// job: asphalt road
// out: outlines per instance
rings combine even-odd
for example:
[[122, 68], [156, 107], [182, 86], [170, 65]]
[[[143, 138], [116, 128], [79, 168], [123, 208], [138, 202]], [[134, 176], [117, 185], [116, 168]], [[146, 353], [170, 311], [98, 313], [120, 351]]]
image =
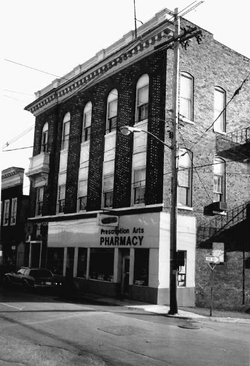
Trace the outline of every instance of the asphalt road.
[[19, 366], [23, 365], [38, 366], [76, 366], [81, 365], [90, 366], [128, 366], [132, 365], [149, 366], [196, 366], [211, 365], [230, 366], [237, 365], [250, 366], [250, 329], [249, 324], [238, 324], [214, 322], [204, 319], [198, 322], [191, 322], [187, 320], [172, 318], [125, 307], [104, 305], [86, 301], [76, 303], [64, 300], [54, 296], [25, 293], [14, 290], [0, 290], [0, 366]]

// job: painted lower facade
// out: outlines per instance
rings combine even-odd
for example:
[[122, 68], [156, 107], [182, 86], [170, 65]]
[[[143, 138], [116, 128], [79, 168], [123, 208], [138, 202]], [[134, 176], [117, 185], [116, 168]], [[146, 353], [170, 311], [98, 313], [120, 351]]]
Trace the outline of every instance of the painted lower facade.
[[[47, 249], [47, 267], [57, 274], [73, 277], [78, 292], [96, 293], [113, 297], [121, 297], [158, 304], [169, 303], [170, 243], [170, 214], [162, 211], [137, 213], [132, 214], [131, 209], [129, 213], [124, 212], [118, 216], [112, 216], [100, 213], [88, 218], [63, 217], [63, 221], [56, 221], [48, 222]], [[195, 260], [196, 222], [194, 217], [179, 215], [177, 232], [178, 248], [177, 298], [179, 306], [195, 306]], [[102, 224], [103, 218], [107, 221], [111, 218], [117, 218], [116, 226]], [[42, 247], [38, 240], [30, 243], [32, 247]]]

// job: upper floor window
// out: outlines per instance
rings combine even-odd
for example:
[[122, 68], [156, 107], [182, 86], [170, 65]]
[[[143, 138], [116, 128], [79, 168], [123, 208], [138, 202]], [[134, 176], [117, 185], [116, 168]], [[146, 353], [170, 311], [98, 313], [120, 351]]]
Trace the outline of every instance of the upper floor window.
[[149, 77], [147, 74], [143, 74], [140, 78], [137, 83], [136, 88], [136, 122], [143, 120], [148, 118], [148, 113], [149, 93]]
[[87, 186], [88, 182], [87, 179], [86, 179], [79, 181], [78, 186], [78, 211], [84, 211], [86, 210], [87, 202]]
[[65, 203], [66, 186], [64, 183], [63, 185], [59, 185], [58, 190], [58, 212], [60, 213], [64, 213]]
[[62, 149], [68, 149], [69, 143], [70, 124], [70, 113], [68, 112], [65, 116], [63, 120], [62, 140], [61, 150]]
[[145, 203], [145, 199], [146, 179], [146, 168], [141, 168], [143, 169], [138, 169], [134, 170], [134, 182], [133, 186], [134, 190], [134, 204], [143, 204]]
[[82, 142], [84, 142], [90, 140], [91, 125], [92, 113], [92, 103], [90, 102], [88, 102], [85, 107], [83, 113], [83, 121], [82, 138]]
[[48, 150], [48, 123], [46, 122], [43, 127], [42, 131], [41, 148], [41, 152], [47, 152]]
[[10, 209], [10, 200], [8, 199], [9, 200], [5, 200], [4, 203], [3, 219], [3, 226], [5, 226], [9, 225], [9, 221]]
[[223, 159], [219, 158], [215, 158], [214, 163], [214, 176], [213, 195], [213, 201], [216, 202], [225, 202], [225, 163]]
[[179, 110], [180, 115], [192, 121], [193, 121], [194, 117], [194, 81], [193, 77], [189, 74], [185, 72], [182, 72], [180, 76], [180, 112]]
[[11, 212], [10, 221], [10, 225], [14, 225], [16, 224], [17, 210], [17, 198], [15, 197], [16, 198], [12, 198], [11, 203]]
[[37, 188], [36, 197], [36, 204], [35, 215], [38, 216], [42, 215], [43, 201], [44, 191], [44, 187], [39, 187]]
[[118, 100], [118, 91], [115, 89], [113, 89], [109, 94], [107, 100], [107, 107], [106, 126], [106, 134], [116, 130], [117, 124], [117, 120]]
[[192, 153], [189, 151], [185, 149], [180, 149], [179, 152], [179, 158], [178, 177], [177, 196], [177, 200], [178, 204], [185, 206], [191, 207], [192, 205], [192, 197], [191, 195], [192, 191], [191, 187], [192, 181]]
[[112, 207], [113, 205], [113, 197], [114, 179], [114, 175], [112, 174], [108, 175], [105, 175], [103, 179], [103, 206], [106, 207]]
[[216, 87], [214, 91], [214, 131], [217, 132], [226, 132], [226, 112], [225, 108], [226, 104], [226, 93], [222, 88], [218, 87]]

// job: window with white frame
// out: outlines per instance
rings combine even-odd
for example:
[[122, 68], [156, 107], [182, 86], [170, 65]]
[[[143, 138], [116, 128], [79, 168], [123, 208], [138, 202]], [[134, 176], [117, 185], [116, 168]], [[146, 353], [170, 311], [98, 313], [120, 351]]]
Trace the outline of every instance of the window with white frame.
[[70, 125], [70, 114], [68, 111], [65, 116], [63, 120], [62, 138], [62, 140], [61, 149], [64, 150], [68, 149], [69, 143]]
[[90, 140], [91, 127], [92, 111], [92, 103], [90, 102], [88, 102], [85, 107], [83, 113], [83, 121], [82, 138], [82, 142], [85, 142]]
[[177, 194], [177, 203], [184, 206], [191, 207], [192, 205], [192, 191], [191, 187], [192, 181], [192, 153], [186, 149], [179, 149], [178, 179]]
[[187, 264], [187, 251], [186, 251], [181, 250], [177, 251], [177, 283], [178, 287], [186, 287], [186, 282]]
[[117, 126], [117, 121], [118, 101], [118, 91], [115, 89], [113, 89], [109, 94], [107, 100], [107, 107], [106, 126], [106, 134], [116, 130]]
[[226, 112], [225, 108], [226, 104], [226, 91], [219, 87], [216, 87], [214, 91], [214, 131], [217, 132], [226, 132]]
[[145, 199], [146, 179], [146, 168], [142, 168], [134, 170], [134, 181], [133, 186], [134, 200], [134, 204], [143, 204], [145, 203]]
[[10, 221], [10, 225], [14, 225], [16, 224], [17, 210], [17, 197], [13, 198], [12, 197], [11, 204], [11, 210]]
[[44, 191], [44, 187], [38, 187], [36, 193], [36, 202], [35, 215], [38, 216], [42, 215], [43, 201]]
[[47, 152], [48, 150], [48, 123], [46, 122], [43, 127], [42, 131], [41, 146], [41, 152]]
[[58, 190], [58, 212], [60, 213], [64, 213], [65, 203], [66, 186], [64, 183], [63, 185], [59, 185]]
[[184, 72], [182, 72], [180, 76], [180, 109], [179, 111], [180, 115], [192, 121], [193, 121], [194, 117], [194, 90], [193, 92], [194, 86], [194, 80], [192, 76], [188, 73]]
[[136, 118], [135, 116], [136, 122], [138, 122], [148, 118], [148, 114], [149, 96], [149, 77], [147, 74], [143, 74], [140, 78], [137, 83], [136, 88]]
[[112, 207], [113, 205], [113, 194], [114, 180], [114, 176], [113, 174], [111, 175], [105, 175], [103, 178], [103, 206], [106, 207]]
[[4, 203], [3, 221], [3, 226], [5, 226], [9, 225], [10, 211], [10, 200], [8, 199], [9, 200], [5, 200]]
[[214, 175], [213, 194], [213, 201], [216, 202], [225, 202], [225, 162], [223, 159], [219, 158], [215, 158], [214, 163]]

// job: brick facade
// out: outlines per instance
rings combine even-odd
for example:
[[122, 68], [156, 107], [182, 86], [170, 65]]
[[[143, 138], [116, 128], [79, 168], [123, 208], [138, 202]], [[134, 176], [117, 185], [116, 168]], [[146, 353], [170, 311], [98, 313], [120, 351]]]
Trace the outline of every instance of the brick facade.
[[[144, 51], [143, 56], [133, 62], [124, 61], [123, 66], [116, 65], [112, 71], [93, 82], [92, 86], [74, 93], [66, 100], [51, 108], [37, 115], [34, 139], [34, 156], [38, 156], [43, 123], [49, 122], [49, 140], [50, 168], [48, 184], [45, 188], [43, 211], [44, 216], [56, 214], [56, 205], [62, 124], [63, 118], [68, 111], [71, 116], [67, 171], [65, 214], [74, 214], [77, 210], [77, 199], [78, 177], [83, 110], [87, 102], [93, 102], [90, 146], [87, 213], [101, 209], [103, 159], [107, 96], [112, 89], [118, 89], [118, 119], [117, 128], [126, 125], [134, 126], [136, 81], [145, 73], [149, 75], [149, 106], [148, 131], [171, 146], [171, 133], [172, 123], [171, 118], [172, 98], [173, 49], [168, 49], [148, 54]], [[242, 84], [250, 70], [250, 60], [214, 40], [212, 34], [204, 30], [202, 41], [199, 45], [193, 38], [187, 49], [180, 48], [180, 72], [188, 72], [194, 78], [194, 124], [180, 124], [178, 128], [178, 146], [191, 150], [193, 155], [192, 192], [192, 209], [178, 209], [178, 214], [197, 217], [197, 230], [204, 225], [209, 225], [214, 216], [204, 216], [204, 208], [213, 202], [213, 164], [216, 153], [217, 134], [213, 130], [212, 126], [214, 119], [214, 89], [217, 85], [226, 91], [226, 132], [242, 129], [249, 127], [250, 101], [249, 82]], [[225, 230], [225, 236], [219, 238], [225, 242], [225, 263], [217, 266], [215, 270], [215, 278], [214, 301], [215, 307], [239, 307], [244, 303], [250, 303], [250, 270], [245, 264], [250, 252], [249, 212], [244, 222]], [[169, 212], [171, 192], [171, 151], [148, 136], [146, 188], [145, 205], [164, 204], [164, 210]], [[126, 138], [117, 132], [115, 163], [114, 194], [113, 209], [131, 207], [132, 137]], [[226, 166], [226, 199], [228, 211], [249, 201], [250, 195], [249, 163], [225, 158]], [[211, 272], [205, 258], [212, 253], [212, 242], [202, 241], [197, 236], [196, 259], [196, 305], [208, 307], [210, 299], [210, 278]], [[31, 216], [34, 216], [36, 188], [31, 187]], [[183, 20], [182, 26], [193, 25]], [[236, 96], [234, 92], [242, 85]]]

